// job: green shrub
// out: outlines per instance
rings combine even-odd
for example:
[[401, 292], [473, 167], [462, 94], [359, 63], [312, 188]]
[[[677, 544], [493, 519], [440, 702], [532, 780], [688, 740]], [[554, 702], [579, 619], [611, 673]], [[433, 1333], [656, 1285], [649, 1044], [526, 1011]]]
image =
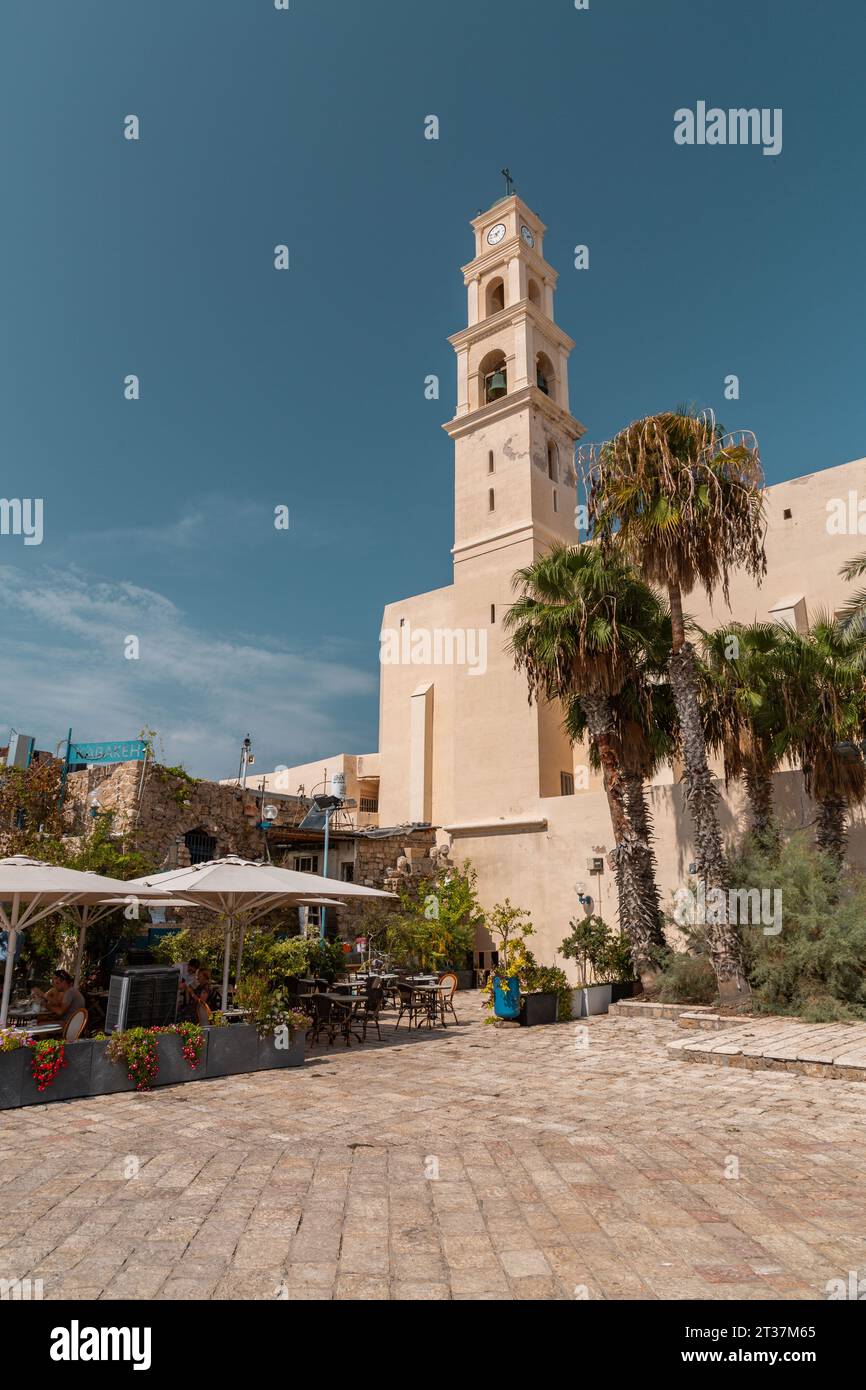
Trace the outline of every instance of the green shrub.
[[597, 983], [628, 982], [634, 980], [634, 973], [630, 947], [627, 937], [607, 925], [600, 916], [592, 914], [579, 919], [572, 919], [569, 924], [571, 930], [569, 936], [563, 940], [560, 949], [563, 956], [576, 962], [581, 982], [585, 984]]
[[539, 965], [529, 951], [526, 955], [527, 962], [520, 975], [521, 992], [542, 991], [551, 991], [557, 994], [557, 1022], [569, 1021], [571, 1017], [572, 987], [563, 971], [557, 967]]
[[711, 1004], [719, 998], [717, 980], [708, 956], [686, 952], [670, 952], [658, 977], [658, 1001], [667, 1003]]
[[748, 839], [731, 860], [732, 882], [752, 888], [778, 889], [781, 895], [781, 933], [767, 936], [760, 926], [741, 928], [756, 1010], [794, 1015], [816, 1022], [866, 1018], [866, 878], [858, 871], [838, 867], [832, 859], [821, 853], [801, 834], [783, 844], [775, 861]]

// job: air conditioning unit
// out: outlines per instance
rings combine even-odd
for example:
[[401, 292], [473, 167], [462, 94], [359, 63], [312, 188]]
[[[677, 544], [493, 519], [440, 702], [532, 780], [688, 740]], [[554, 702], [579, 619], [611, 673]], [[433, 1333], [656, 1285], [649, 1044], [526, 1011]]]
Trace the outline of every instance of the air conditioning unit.
[[165, 1026], [175, 1022], [180, 976], [179, 966], [138, 966], [125, 968], [111, 976], [106, 1010], [105, 1033], [111, 1033], [138, 1026], [146, 1027]]

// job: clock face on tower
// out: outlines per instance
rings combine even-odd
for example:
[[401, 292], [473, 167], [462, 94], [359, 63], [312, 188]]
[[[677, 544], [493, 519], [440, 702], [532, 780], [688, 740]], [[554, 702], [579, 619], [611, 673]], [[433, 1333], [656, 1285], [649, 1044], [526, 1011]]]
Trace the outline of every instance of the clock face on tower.
[[491, 227], [487, 234], [487, 240], [490, 245], [495, 245], [499, 243], [505, 235], [506, 231], [506, 225], [500, 222]]
[[521, 225], [521, 235], [524, 241], [530, 248], [534, 248], [535, 242], [534, 235], [529, 227], [525, 225]]

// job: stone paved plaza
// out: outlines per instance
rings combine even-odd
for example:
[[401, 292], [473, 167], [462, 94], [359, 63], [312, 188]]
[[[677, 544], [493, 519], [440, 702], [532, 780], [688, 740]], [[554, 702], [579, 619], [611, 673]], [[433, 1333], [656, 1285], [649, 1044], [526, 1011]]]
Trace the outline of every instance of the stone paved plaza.
[[587, 1024], [499, 1031], [483, 1026], [479, 996], [460, 994], [460, 1026], [365, 1046], [317, 1048], [302, 1068], [36, 1107], [0, 1115], [3, 1162], [0, 1277], [42, 1279], [45, 1298], [549, 1299], [824, 1299], [827, 1282], [866, 1268], [866, 1084], [672, 1061], [665, 1045], [681, 1034], [674, 1023], [601, 1018]]

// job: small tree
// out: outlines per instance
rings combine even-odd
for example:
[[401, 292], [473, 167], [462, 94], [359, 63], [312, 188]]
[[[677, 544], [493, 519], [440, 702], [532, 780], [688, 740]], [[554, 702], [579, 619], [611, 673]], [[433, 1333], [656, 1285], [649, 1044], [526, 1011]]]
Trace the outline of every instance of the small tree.
[[514, 907], [507, 897], [503, 902], [495, 905], [487, 920], [488, 931], [496, 944], [498, 963], [495, 973], [501, 978], [507, 980], [520, 977], [529, 964], [529, 953], [526, 946], [526, 939], [535, 933], [527, 910]]
[[445, 966], [462, 967], [475, 945], [477, 929], [484, 923], [484, 915], [478, 903], [476, 889], [477, 874], [467, 861], [461, 869], [450, 865], [440, 870], [432, 877], [413, 880], [400, 888], [400, 908], [389, 914], [384, 923], [385, 949], [397, 964], [412, 964], [439, 969]]

